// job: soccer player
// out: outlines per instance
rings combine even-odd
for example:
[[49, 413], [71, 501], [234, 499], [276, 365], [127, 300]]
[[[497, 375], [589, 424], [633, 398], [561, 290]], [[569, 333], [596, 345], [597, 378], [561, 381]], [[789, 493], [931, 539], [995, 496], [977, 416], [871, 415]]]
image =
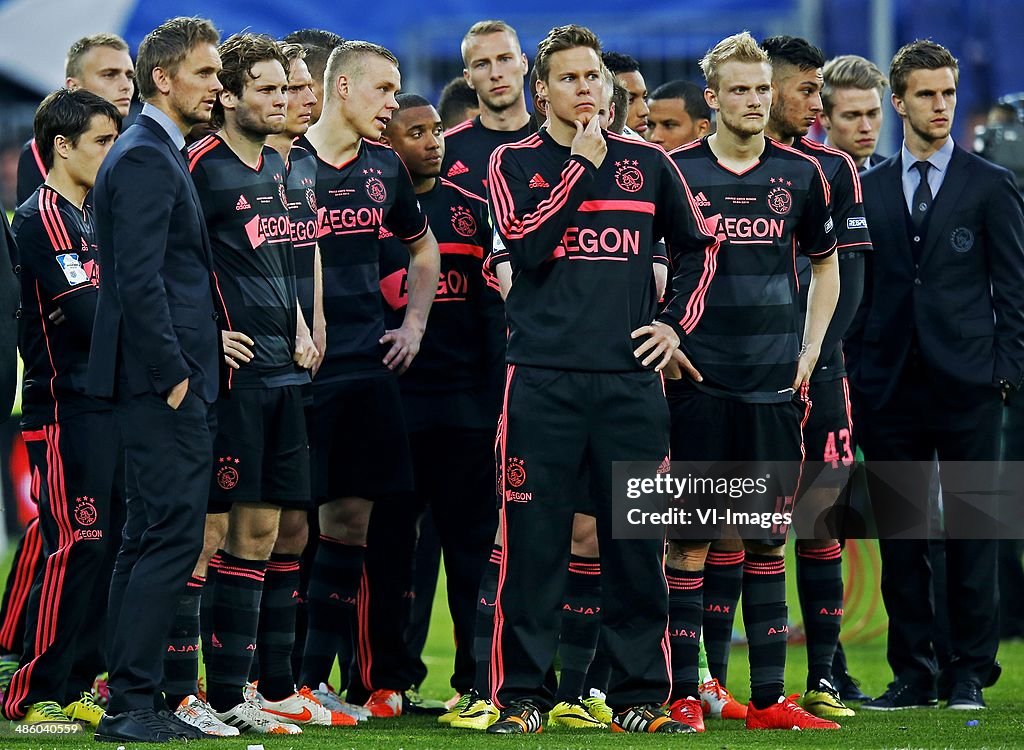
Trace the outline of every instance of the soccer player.
[[[106, 99], [115, 105], [122, 118], [127, 117], [134, 92], [135, 71], [127, 43], [119, 36], [109, 33], [99, 33], [78, 39], [69, 48], [65, 65], [65, 87], [69, 89], [84, 88]], [[45, 179], [47, 169], [33, 137], [22, 149], [17, 168], [17, 202], [20, 206]]]
[[[102, 161], [117, 138], [122, 115], [114, 105], [89, 91], [61, 89], [49, 95], [37, 110], [34, 123], [36, 149], [48, 174], [45, 181], [16, 212], [12, 229], [20, 249], [22, 309], [19, 328], [19, 347], [24, 364], [22, 429], [34, 478], [33, 496], [37, 500], [45, 563], [30, 605], [30, 621], [42, 623], [29, 638], [20, 665], [5, 696], [4, 716], [30, 723], [83, 721], [95, 727], [104, 714], [88, 691], [100, 665], [107, 592], [115, 550], [108, 547], [118, 519], [123, 520], [123, 481], [117, 480], [120, 446], [109, 400], [86, 395], [84, 386], [99, 278], [92, 210], [85, 202]], [[48, 316], [59, 304], [64, 312], [64, 322], [57, 327]]]
[[[401, 80], [396, 57], [386, 49], [372, 43], [348, 41], [336, 48], [327, 64], [323, 116], [300, 142], [314, 150], [318, 160], [316, 198], [323, 215], [319, 245], [322, 257], [328, 350], [313, 385], [314, 417], [311, 432], [315, 493], [320, 505], [320, 537], [308, 587], [308, 630], [300, 683], [312, 686], [327, 682], [334, 659], [341, 653], [342, 679], [348, 681], [357, 594], [364, 580], [360, 624], [355, 632], [362, 650], [360, 681], [369, 695], [368, 706], [375, 716], [397, 716], [402, 710], [403, 677], [389, 672], [388, 654], [372, 648], [371, 638], [396, 643], [390, 631], [406, 625], [394, 614], [402, 609], [401, 595], [380, 572], [387, 569], [390, 539], [367, 539], [372, 510], [382, 517], [405, 513], [400, 497], [412, 490], [411, 462], [396, 375], [406, 370], [417, 354], [437, 284], [440, 263], [437, 244], [418, 205], [407, 170], [393, 151], [377, 142], [398, 106], [395, 99]], [[408, 272], [409, 302], [399, 328], [385, 329], [379, 284], [379, 232], [383, 226], [405, 244], [411, 257]]]
[[711, 129], [711, 110], [704, 99], [703, 90], [694, 83], [684, 80], [675, 80], [658, 86], [647, 100], [648, 112], [647, 119], [648, 129], [644, 135], [648, 141], [662, 146], [667, 152], [706, 135]]
[[649, 110], [646, 102], [648, 91], [637, 60], [629, 55], [609, 51], [605, 51], [602, 56], [604, 64], [613, 74], [617, 82], [628, 91], [628, 111], [626, 119], [626, 127], [643, 137], [647, 135]]
[[[415, 192], [439, 245], [441, 265], [434, 307], [417, 357], [400, 381], [416, 480], [413, 513], [429, 507], [444, 552], [449, 606], [455, 629], [456, 656], [451, 685], [460, 694], [469, 694], [474, 682], [474, 624], [477, 594], [495, 533], [498, 518], [493, 500], [493, 433], [500, 406], [505, 334], [504, 313], [498, 292], [486, 284], [480, 264], [490, 248], [490, 231], [485, 201], [440, 177], [445, 142], [440, 117], [428, 101], [412, 93], [397, 96], [398, 108], [381, 138], [395, 150], [409, 170]], [[385, 303], [385, 322], [390, 329], [400, 326], [408, 300], [408, 253], [399, 241], [390, 236], [381, 247], [381, 290]], [[402, 649], [400, 642], [390, 648]]]
[[551, 708], [553, 696], [543, 683], [557, 644], [575, 504], [565, 490], [575, 485], [582, 467], [591, 474], [602, 559], [602, 617], [615, 671], [607, 701], [615, 711], [612, 726], [622, 731], [674, 733], [693, 731], [660, 711], [670, 685], [663, 642], [668, 604], [660, 577], [662, 541], [611, 538], [611, 461], [618, 460], [662, 461], [667, 454], [667, 413], [657, 373], [678, 346], [677, 322], [683, 313], [676, 300], [658, 317], [652, 262], [655, 235], [663, 233], [679, 257], [712, 253], [716, 242], [701, 231], [683, 182], [659, 147], [601, 132], [598, 115], [604, 91], [600, 45], [593, 33], [577, 25], [554, 28], [537, 48], [538, 90], [548, 100], [549, 128], [518, 143], [502, 146], [492, 155], [489, 172], [491, 210], [500, 237], [510, 256], [514, 282], [505, 308], [510, 330], [505, 398], [498, 443], [504, 553], [497, 588], [491, 670], [492, 695], [502, 714], [489, 733], [537, 732], [541, 727], [540, 711]]
[[321, 29], [300, 29], [285, 36], [282, 41], [289, 43], [302, 45], [306, 53], [304, 61], [312, 81], [312, 93], [316, 100], [313, 106], [309, 122], [310, 126], [316, 123], [321, 116], [324, 100], [324, 74], [328, 59], [334, 48], [343, 42], [343, 38], [332, 32]]
[[[747, 501], [791, 510], [802, 459], [801, 421], [806, 419], [808, 381], [814, 369], [839, 291], [834, 235], [828, 209], [829, 187], [818, 161], [764, 136], [772, 100], [771, 68], [766, 54], [746, 32], [722, 40], [700, 61], [707, 81], [706, 101], [718, 114], [717, 133], [671, 152], [704, 212], [707, 227], [722, 243], [712, 262], [699, 267], [690, 256], [676, 274], [686, 281], [673, 290], [687, 301], [684, 352], [675, 354], [686, 374], [670, 386], [673, 459], [688, 461], [743, 461], [745, 475], [771, 473], [769, 491]], [[787, 624], [784, 552], [785, 528], [780, 534], [747, 535], [742, 583], [745, 625], [750, 646], [751, 696], [745, 719], [747, 728], [838, 728], [838, 724], [815, 717], [783, 695]], [[697, 687], [697, 654], [702, 615], [703, 570], [708, 544], [697, 540], [671, 540], [666, 570], [670, 592], [673, 673], [672, 716], [700, 730], [704, 725]], [[793, 252], [795, 242], [812, 263], [806, 322], [801, 337]]]
[[463, 38], [461, 48], [464, 65], [463, 76], [477, 95], [481, 112], [478, 116], [446, 132], [446, 155], [441, 175], [457, 185], [478, 195], [486, 194], [487, 160], [494, 149], [503, 144], [520, 140], [537, 130], [526, 107], [524, 82], [529, 66], [515, 30], [502, 20], [487, 20], [473, 24]]
[[480, 114], [480, 105], [476, 93], [470, 86], [463, 76], [458, 76], [447, 83], [441, 93], [438, 105], [438, 111], [441, 116], [443, 125], [447, 130], [461, 123], [474, 118]]
[[[326, 350], [326, 336], [322, 296], [322, 269], [317, 241], [318, 209], [315, 192], [317, 164], [314, 154], [296, 141], [308, 131], [315, 99], [312, 89], [312, 80], [304, 59], [305, 49], [299, 44], [282, 43], [282, 51], [289, 63], [287, 117], [284, 131], [267, 136], [267, 143], [281, 155], [286, 167], [285, 179], [296, 271], [296, 287], [302, 319], [312, 322], [312, 337], [318, 356], [310, 372], [315, 376]], [[279, 700], [294, 692], [292, 654], [296, 647], [298, 598], [294, 592], [304, 590], [300, 574], [309, 534], [309, 511], [284, 508], [282, 512], [277, 539], [268, 564], [261, 604], [257, 648], [259, 695], [262, 699]], [[313, 696], [328, 708], [364, 721], [370, 715], [365, 708], [340, 701], [323, 685], [312, 688]], [[311, 384], [302, 385], [308, 430], [313, 402]]]
[[283, 160], [266, 142], [267, 135], [281, 133], [287, 121], [288, 63], [277, 42], [268, 37], [243, 32], [227, 39], [219, 48], [223, 67], [218, 76], [224, 86], [212, 117], [221, 130], [190, 147], [188, 162], [203, 208], [214, 254], [216, 281], [229, 329], [246, 337], [225, 345], [230, 391], [217, 401], [218, 433], [214, 443], [215, 467], [207, 521], [207, 539], [218, 538], [224, 543], [203, 595], [212, 597], [206, 664], [207, 699], [219, 719], [239, 729], [271, 734], [297, 734], [299, 724], [355, 725], [353, 718], [326, 710], [307, 690], [296, 692], [293, 684], [269, 686], [278, 692], [247, 699], [243, 697], [257, 635], [264, 578], [277, 535], [282, 507], [303, 510], [309, 501], [309, 465], [301, 390], [318, 355], [298, 306]]
[[863, 57], [852, 55], [845, 55], [828, 60], [823, 69], [823, 84], [821, 95], [823, 108], [820, 114], [820, 122], [828, 135], [827, 144], [850, 155], [854, 160], [858, 170], [868, 169], [884, 159], [874, 153], [883, 121], [882, 97], [888, 82], [876, 65]]
[[[841, 292], [822, 345], [822, 351], [809, 382], [810, 417], [802, 432], [809, 462], [805, 467], [797, 506], [818, 532], [836, 534], [835, 524], [822, 523], [848, 483], [853, 460], [854, 440], [848, 386], [841, 345], [860, 303], [864, 284], [865, 253], [872, 250], [856, 166], [850, 155], [812, 140], [806, 134], [821, 112], [823, 53], [803, 39], [787, 36], [765, 38], [761, 46], [767, 52], [773, 68], [773, 98], [766, 135], [819, 160], [830, 187], [830, 210], [835, 226]], [[816, 716], [832, 718], [853, 715], [853, 710], [845, 706], [832, 681], [832, 666], [840, 632], [843, 603], [842, 552], [838, 539], [829, 537], [816, 539], [801, 538], [797, 541], [796, 573], [808, 654], [807, 686], [801, 704]], [[802, 257], [798, 261], [801, 291], [808, 289], [810, 266]]]
[[[65, 71], [66, 77], [65, 86], [70, 89], [83, 88], [99, 95], [114, 104], [122, 118], [127, 117], [134, 90], [134, 68], [127, 45], [121, 38], [113, 34], [102, 33], [80, 38], [68, 50]], [[6, 583], [0, 615], [0, 691], [6, 689], [20, 658], [24, 640], [26, 609], [29, 590], [42, 562], [42, 544], [37, 520], [33, 519], [26, 528], [17, 548]], [[38, 150], [35, 139], [31, 138], [23, 147], [17, 169], [16, 197], [18, 205], [22, 204], [45, 179], [47, 170]], [[55, 311], [55, 319], [59, 320], [61, 312]]]

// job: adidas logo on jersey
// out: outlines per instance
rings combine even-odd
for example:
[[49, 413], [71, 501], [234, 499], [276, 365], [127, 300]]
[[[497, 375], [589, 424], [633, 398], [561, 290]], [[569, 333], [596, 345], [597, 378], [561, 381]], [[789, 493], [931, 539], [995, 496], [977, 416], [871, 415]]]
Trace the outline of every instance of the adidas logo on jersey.
[[696, 204], [700, 207], [710, 207], [712, 204], [701, 191], [695, 197]]
[[452, 177], [468, 173], [470, 170], [461, 161], [457, 160], [450, 168], [447, 173], [447, 177], [451, 178]]
[[251, 206], [244, 195], [240, 195], [240, 196], [235, 206], [235, 210], [238, 211], [247, 210], [251, 208]]
[[530, 180], [528, 184], [529, 188], [549, 188], [550, 186], [546, 181], [539, 173], [535, 173], [535, 174]]

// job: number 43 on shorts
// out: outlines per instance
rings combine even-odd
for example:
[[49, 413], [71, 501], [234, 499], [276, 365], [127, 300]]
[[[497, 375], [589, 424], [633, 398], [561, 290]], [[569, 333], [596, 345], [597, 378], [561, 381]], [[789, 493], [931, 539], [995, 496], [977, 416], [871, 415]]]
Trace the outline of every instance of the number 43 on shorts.
[[840, 461], [845, 466], [850, 466], [854, 461], [854, 456], [852, 450], [850, 430], [846, 427], [837, 431], [829, 432], [824, 449], [823, 461], [831, 464], [833, 468], [838, 468]]

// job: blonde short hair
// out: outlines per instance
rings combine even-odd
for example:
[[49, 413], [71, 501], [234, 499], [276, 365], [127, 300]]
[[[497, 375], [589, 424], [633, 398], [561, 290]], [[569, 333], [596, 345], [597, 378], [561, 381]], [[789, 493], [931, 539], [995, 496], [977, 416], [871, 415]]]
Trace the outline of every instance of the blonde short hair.
[[704, 75], [708, 88], [717, 91], [720, 83], [720, 71], [724, 63], [731, 61], [746, 63], [770, 63], [768, 55], [758, 44], [749, 32], [745, 31], [726, 38], [717, 43], [700, 61], [700, 66]]

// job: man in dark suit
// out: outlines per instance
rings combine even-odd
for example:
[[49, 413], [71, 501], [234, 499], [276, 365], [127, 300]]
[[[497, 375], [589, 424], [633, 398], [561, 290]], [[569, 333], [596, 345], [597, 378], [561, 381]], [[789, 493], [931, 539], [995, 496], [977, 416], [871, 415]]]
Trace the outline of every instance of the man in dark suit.
[[185, 135], [194, 125], [208, 121], [220, 88], [216, 30], [207, 20], [177, 17], [159, 26], [144, 38], [138, 54], [139, 89], [146, 103], [138, 120], [120, 137], [103, 164], [93, 192], [104, 284], [99, 295], [90, 360], [89, 390], [97, 396], [113, 397], [126, 448], [128, 516], [110, 590], [109, 712], [97, 729], [97, 739], [116, 741], [154, 741], [203, 736], [165, 711], [160, 693], [163, 654], [179, 593], [183, 590], [202, 547], [204, 518], [210, 480], [214, 426], [210, 408], [219, 393], [219, 339], [211, 251], [200, 204], [181, 153]]
[[[851, 344], [851, 381], [860, 400], [861, 443], [869, 468], [869, 489], [880, 528], [883, 596], [889, 616], [888, 659], [895, 678], [883, 695], [862, 708], [888, 710], [936, 705], [936, 664], [931, 574], [927, 539], [884, 539], [894, 507], [926, 507], [932, 459], [936, 454], [945, 486], [943, 516], [946, 534], [978, 524], [982, 517], [952, 490], [963, 477], [963, 462], [998, 460], [1003, 398], [1024, 381], [1024, 210], [1010, 173], [958, 148], [950, 136], [956, 102], [957, 62], [947, 50], [931, 41], [917, 41], [903, 47], [893, 59], [890, 74], [893, 105], [904, 124], [904, 148], [863, 176], [865, 210], [875, 249], [866, 283], [864, 309]], [[991, 674], [997, 647], [996, 542], [981, 539], [947, 538], [945, 542], [953, 683], [948, 708], [983, 709], [982, 687]], [[898, 471], [871, 470], [872, 462], [905, 461]]]

